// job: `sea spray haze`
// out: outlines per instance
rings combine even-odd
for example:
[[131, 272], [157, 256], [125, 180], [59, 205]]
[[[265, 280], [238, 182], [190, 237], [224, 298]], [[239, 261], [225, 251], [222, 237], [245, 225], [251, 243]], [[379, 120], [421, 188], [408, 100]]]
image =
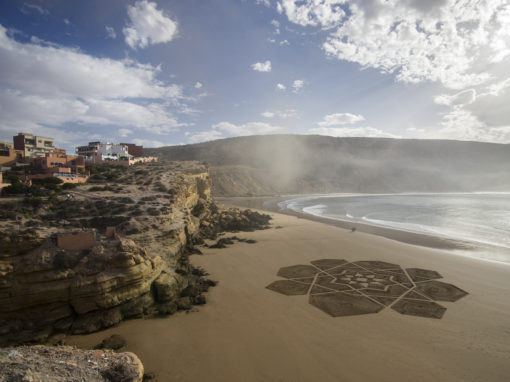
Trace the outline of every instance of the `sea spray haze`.
[[505, 144], [431, 140], [413, 140], [370, 138], [339, 138], [319, 136], [287, 135], [273, 135], [232, 138], [198, 144], [145, 149], [147, 155], [184, 160], [206, 160], [211, 167], [214, 194], [226, 196], [345, 192], [460, 192], [483, 191], [510, 191], [510, 146]]

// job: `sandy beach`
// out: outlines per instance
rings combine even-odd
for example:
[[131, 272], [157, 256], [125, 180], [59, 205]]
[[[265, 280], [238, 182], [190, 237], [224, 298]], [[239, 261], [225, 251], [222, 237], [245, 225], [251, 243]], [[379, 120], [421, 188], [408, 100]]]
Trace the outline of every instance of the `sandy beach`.
[[[66, 343], [89, 349], [111, 334], [120, 334], [126, 338], [128, 346], [122, 350], [135, 352], [144, 364], [146, 371], [154, 372], [158, 381], [402, 381], [507, 381], [510, 371], [510, 266], [488, 262], [454, 254], [445, 250], [420, 247], [357, 231], [353, 233], [346, 229], [292, 216], [273, 213], [272, 229], [248, 233], [237, 233], [237, 237], [257, 240], [255, 244], [240, 242], [223, 249], [201, 248], [204, 254], [191, 256], [192, 263], [207, 270], [219, 284], [207, 294], [207, 304], [189, 313], [182, 312], [163, 318], [127, 321], [114, 328], [88, 335], [69, 337]], [[301, 264], [305, 266], [318, 259], [342, 259], [348, 262], [363, 261], [380, 261], [399, 265], [403, 268], [421, 268], [439, 272], [443, 282], [452, 284], [469, 294], [453, 302], [437, 301], [445, 310], [441, 319], [401, 314], [388, 306], [377, 313], [334, 317], [308, 303], [309, 295], [287, 296], [266, 288], [271, 282], [285, 279], [276, 275], [280, 268]]]

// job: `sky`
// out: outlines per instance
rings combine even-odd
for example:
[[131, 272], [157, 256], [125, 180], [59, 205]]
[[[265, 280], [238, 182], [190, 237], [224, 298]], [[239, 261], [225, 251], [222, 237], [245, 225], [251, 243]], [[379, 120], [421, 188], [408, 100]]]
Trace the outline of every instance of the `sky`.
[[216, 139], [257, 134], [309, 134], [400, 138], [447, 139], [510, 143], [510, 0], [111, 0], [3, 0], [0, 4], [0, 141], [10, 141], [19, 131], [55, 138], [55, 146], [74, 152], [75, 147], [92, 141], [131, 142], [150, 147], [195, 143]]

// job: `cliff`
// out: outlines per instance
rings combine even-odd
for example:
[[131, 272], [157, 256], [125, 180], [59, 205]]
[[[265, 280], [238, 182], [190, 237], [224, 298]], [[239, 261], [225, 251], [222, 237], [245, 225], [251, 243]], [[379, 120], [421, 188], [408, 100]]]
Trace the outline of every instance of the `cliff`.
[[117, 324], [123, 319], [161, 314], [170, 314], [179, 309], [189, 309], [191, 305], [205, 303], [202, 293], [215, 283], [205, 278], [188, 263], [188, 255], [193, 249], [193, 243], [201, 241], [203, 237], [214, 238], [219, 231], [226, 228], [242, 230], [267, 225], [267, 219], [236, 210], [225, 211], [218, 208], [211, 197], [211, 184], [207, 167], [197, 162], [138, 165], [131, 169], [113, 168], [95, 174], [96, 185], [84, 186], [77, 191], [35, 204], [26, 199], [3, 206], [0, 261], [0, 344], [32, 342], [44, 342], [59, 333], [88, 333]]
[[305, 135], [273, 135], [230, 138], [197, 144], [144, 149], [146, 154], [174, 160], [205, 160], [211, 167], [211, 176], [213, 184], [213, 196], [237, 196], [312, 193], [354, 192], [361, 193], [434, 192], [510, 191], [510, 180], [507, 175], [510, 170], [510, 145], [504, 144], [439, 140], [419, 140], [376, 138], [341, 138]]

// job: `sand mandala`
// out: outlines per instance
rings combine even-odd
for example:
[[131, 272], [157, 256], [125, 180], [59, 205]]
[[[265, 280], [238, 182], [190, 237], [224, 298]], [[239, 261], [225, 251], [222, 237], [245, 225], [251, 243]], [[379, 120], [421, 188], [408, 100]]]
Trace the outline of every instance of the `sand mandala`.
[[454, 285], [438, 281], [442, 277], [438, 272], [426, 269], [412, 268], [403, 269], [398, 265], [380, 261], [363, 261], [349, 262], [345, 260], [333, 259], [322, 259], [310, 262], [313, 265], [298, 265], [280, 268], [277, 275], [286, 279], [273, 282], [266, 287], [271, 290], [288, 296], [309, 294], [309, 303], [334, 317], [376, 313], [388, 306], [401, 314], [441, 319], [447, 309], [435, 301], [453, 302], [469, 294]]

